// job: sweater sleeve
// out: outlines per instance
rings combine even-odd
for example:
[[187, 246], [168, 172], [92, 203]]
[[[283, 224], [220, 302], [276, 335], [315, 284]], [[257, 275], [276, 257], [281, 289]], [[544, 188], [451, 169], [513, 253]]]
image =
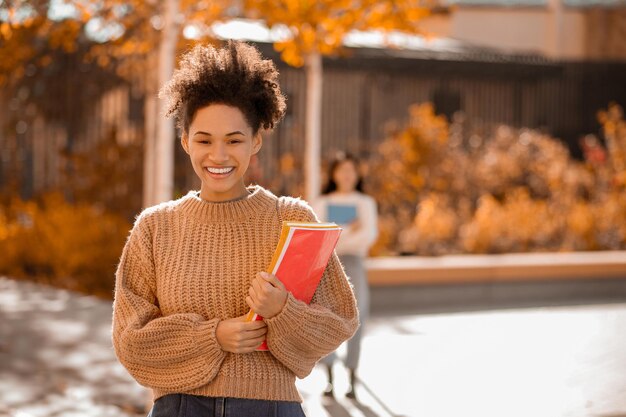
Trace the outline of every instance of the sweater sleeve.
[[[310, 373], [318, 360], [336, 350], [342, 342], [352, 337], [359, 325], [358, 316], [354, 294], [337, 256], [333, 254], [324, 272], [310, 305], [296, 299], [290, 293], [282, 311], [274, 317], [265, 320], [268, 326], [267, 341], [270, 352], [299, 378], [304, 378]], [[303, 221], [317, 221], [310, 207], [306, 206], [293, 214], [285, 216], [286, 220]]]
[[152, 254], [152, 241], [147, 227], [140, 217], [132, 230], [124, 248], [116, 273], [115, 296], [113, 312], [112, 339], [115, 352], [120, 362], [141, 385], [176, 392], [183, 392], [206, 384], [215, 377], [226, 355], [219, 345], [215, 336], [218, 319], [207, 320], [199, 314], [177, 314], [162, 316], [156, 296], [155, 271]]

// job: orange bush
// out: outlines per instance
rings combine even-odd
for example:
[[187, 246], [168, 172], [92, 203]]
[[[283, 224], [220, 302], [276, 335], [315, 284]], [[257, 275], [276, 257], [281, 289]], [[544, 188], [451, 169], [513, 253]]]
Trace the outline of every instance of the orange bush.
[[411, 253], [429, 255], [464, 252], [483, 253], [578, 250], [626, 249], [626, 125], [621, 108], [614, 104], [598, 115], [603, 127], [604, 144], [593, 136], [585, 137], [581, 143], [586, 158], [584, 162], [574, 160], [561, 141], [537, 131], [500, 126], [488, 137], [464, 133], [458, 124], [448, 125], [445, 119], [435, 114], [431, 104], [410, 107], [410, 119], [404, 127], [392, 132], [379, 148], [379, 158], [374, 164], [374, 172], [385, 171], [390, 175], [371, 177], [369, 190], [375, 195], [380, 206], [381, 224], [385, 224], [384, 242], [378, 242], [374, 249], [375, 254]]
[[40, 202], [13, 200], [9, 206], [0, 210], [0, 251], [3, 255], [0, 259], [0, 273], [22, 278], [27, 278], [52, 285], [106, 297], [111, 297], [114, 283], [114, 272], [128, 232], [131, 226], [127, 221], [116, 215], [110, 214], [86, 204], [69, 205], [60, 194], [47, 194]]

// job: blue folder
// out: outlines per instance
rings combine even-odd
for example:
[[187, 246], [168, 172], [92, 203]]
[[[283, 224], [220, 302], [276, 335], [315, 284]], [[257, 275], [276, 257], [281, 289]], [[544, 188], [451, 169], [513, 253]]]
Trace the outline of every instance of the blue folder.
[[327, 217], [329, 222], [333, 222], [339, 224], [349, 224], [356, 220], [357, 216], [357, 210], [355, 205], [349, 205], [329, 204], [327, 207]]

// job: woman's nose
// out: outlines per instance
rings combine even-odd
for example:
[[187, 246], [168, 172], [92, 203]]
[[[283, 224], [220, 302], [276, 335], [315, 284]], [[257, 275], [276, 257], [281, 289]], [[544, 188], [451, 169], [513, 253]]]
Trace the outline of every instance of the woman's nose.
[[211, 160], [214, 162], [218, 163], [222, 163], [228, 160], [228, 154], [226, 148], [223, 144], [216, 144], [211, 151], [210, 156]]

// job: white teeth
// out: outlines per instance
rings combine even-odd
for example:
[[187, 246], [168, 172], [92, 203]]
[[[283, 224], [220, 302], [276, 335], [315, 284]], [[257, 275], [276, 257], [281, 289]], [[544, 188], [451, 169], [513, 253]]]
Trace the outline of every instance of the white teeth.
[[230, 172], [235, 168], [231, 167], [221, 168], [207, 167], [207, 169], [210, 173], [215, 174], [225, 174]]

